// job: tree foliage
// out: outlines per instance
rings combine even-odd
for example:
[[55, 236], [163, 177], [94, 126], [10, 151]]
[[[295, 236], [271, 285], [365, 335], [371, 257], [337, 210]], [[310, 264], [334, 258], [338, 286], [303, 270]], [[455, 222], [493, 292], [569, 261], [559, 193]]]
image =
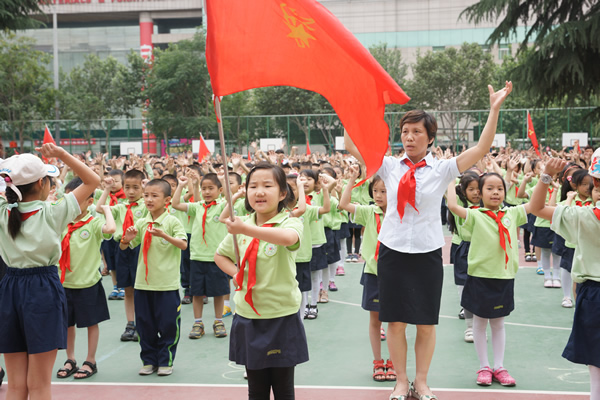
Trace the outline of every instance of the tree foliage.
[[499, 43], [509, 41], [519, 28], [527, 30], [518, 50], [519, 62], [513, 70], [513, 81], [520, 87], [531, 94], [538, 104], [545, 106], [553, 102], [564, 102], [568, 105], [574, 104], [578, 98], [587, 102], [598, 98], [600, 85], [600, 2], [584, 0], [482, 0], [462, 11], [464, 16], [471, 22], [478, 23], [487, 20], [492, 21], [501, 20], [488, 39], [488, 43]]
[[25, 29], [30, 29], [40, 27], [41, 23], [38, 21], [31, 18], [31, 14], [43, 14], [40, 7], [43, 3], [43, 1], [36, 0], [0, 0], [0, 31], [13, 31]]

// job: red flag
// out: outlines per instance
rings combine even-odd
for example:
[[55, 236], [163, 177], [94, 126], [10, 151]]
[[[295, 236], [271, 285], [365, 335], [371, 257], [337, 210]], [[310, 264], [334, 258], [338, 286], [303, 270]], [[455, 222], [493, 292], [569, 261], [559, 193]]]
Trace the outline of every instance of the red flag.
[[309, 146], [309, 141], [307, 138], [306, 149], [306, 153], [307, 155], [311, 155], [310, 144]]
[[537, 155], [540, 156], [539, 147], [539, 146], [536, 135], [533, 125], [531, 117], [529, 112], [527, 113], [528, 119], [528, 135], [535, 150]]
[[[220, 1], [216, 0], [207, 0], [207, 43], [206, 56], [213, 90], [216, 95], [222, 96], [258, 87], [273, 86], [291, 86], [316, 92], [324, 96], [331, 104], [365, 161], [368, 175], [372, 175], [379, 167], [388, 145], [389, 128], [384, 119], [385, 104], [404, 104], [410, 99], [352, 34], [323, 6], [314, 0], [259, 1], [237, 0]], [[244, 60], [244, 67], [240, 69], [240, 60]]]
[[[52, 135], [47, 125], [45, 125], [45, 128], [43, 140], [43, 144], [51, 143], [55, 145], [56, 145], [56, 143], [52, 136]], [[42, 159], [43, 159], [45, 163], [48, 163], [50, 161], [43, 156], [42, 155]]]
[[249, 162], [253, 159], [251, 159], [251, 154], [249, 149], [248, 148], [248, 153], [247, 158]]
[[200, 136], [200, 142], [198, 156], [198, 162], [202, 162], [206, 156], [210, 154], [210, 152], [203, 138], [202, 133]]

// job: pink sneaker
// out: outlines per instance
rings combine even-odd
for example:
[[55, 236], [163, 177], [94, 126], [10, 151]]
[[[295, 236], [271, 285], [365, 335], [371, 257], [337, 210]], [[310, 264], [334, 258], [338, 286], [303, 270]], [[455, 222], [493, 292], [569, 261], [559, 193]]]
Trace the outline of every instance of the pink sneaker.
[[332, 292], [338, 291], [338, 289], [336, 285], [335, 286], [335, 282], [330, 281], [328, 287], [329, 287], [329, 291], [334, 291]]
[[343, 276], [345, 275], [345, 271], [343, 266], [338, 266], [336, 270], [336, 276]]
[[513, 386], [517, 385], [515, 380], [508, 372], [505, 368], [502, 367], [493, 371], [493, 380], [498, 382], [503, 386]]
[[489, 366], [488, 368], [488, 366], [481, 368], [477, 373], [477, 384], [483, 386], [490, 386], [492, 383], [492, 377], [493, 373]]

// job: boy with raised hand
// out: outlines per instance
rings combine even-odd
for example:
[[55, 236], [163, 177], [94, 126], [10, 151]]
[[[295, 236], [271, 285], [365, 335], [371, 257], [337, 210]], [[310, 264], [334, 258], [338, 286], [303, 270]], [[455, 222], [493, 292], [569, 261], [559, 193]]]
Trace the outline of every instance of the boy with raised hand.
[[179, 220], [167, 212], [166, 206], [171, 200], [171, 188], [168, 182], [162, 179], [153, 179], [144, 186], [144, 200], [148, 213], [125, 231], [119, 247], [123, 251], [140, 246], [142, 254], [137, 258], [135, 285], [135, 304], [136, 326], [139, 332], [141, 349], [140, 356], [144, 366], [139, 370], [139, 375], [149, 375], [158, 370], [158, 375], [163, 376], [170, 375], [173, 370], [173, 363], [179, 339], [181, 302], [179, 293], [180, 283], [180, 268], [181, 250], [187, 249], [187, 236], [183, 226]]
[[[139, 170], [129, 170], [124, 175], [124, 190], [127, 197], [127, 201], [110, 207], [111, 212], [116, 222], [117, 229], [113, 237], [119, 243], [125, 231], [134, 224], [137, 220], [146, 216], [147, 212], [142, 196], [143, 192], [142, 181], [146, 179], [144, 173]], [[124, 333], [120, 337], [120, 341], [138, 341], [138, 335], [135, 327], [134, 314], [134, 287], [139, 249], [135, 248], [117, 252], [115, 259], [116, 264], [117, 286], [124, 289], [125, 308], [127, 323]], [[105, 189], [97, 204], [99, 208], [98, 212], [103, 211], [101, 206], [105, 204], [110, 192], [115, 182], [110, 177], [105, 179]]]
[[[61, 247], [62, 253], [59, 263], [60, 268], [59, 272], [66, 296], [68, 316], [67, 347], [67, 360], [64, 365], [57, 373], [57, 378], [66, 378], [74, 374], [74, 379], [85, 379], [95, 374], [97, 370], [95, 357], [99, 338], [99, 323], [110, 318], [105, 294], [101, 280], [102, 276], [98, 270], [100, 262], [100, 246], [106, 240], [110, 240], [116, 229], [115, 222], [110, 212], [105, 213], [106, 219], [92, 216], [88, 209], [93, 203], [93, 193], [87, 201], [87, 206], [67, 227], [63, 234]], [[81, 368], [77, 369], [75, 359], [75, 324], [79, 328], [87, 328], [88, 338], [88, 350], [87, 357]], [[68, 194], [84, 183], [77, 176], [65, 186], [65, 193]], [[104, 205], [106, 211], [110, 206]]]
[[189, 335], [189, 339], [198, 339], [204, 335], [204, 325], [202, 320], [203, 310], [203, 297], [214, 297], [215, 320], [213, 327], [215, 336], [220, 338], [228, 336], [222, 318], [224, 307], [224, 296], [230, 293], [228, 276], [218, 268], [214, 261], [214, 254], [227, 233], [226, 226], [219, 221], [219, 216], [227, 205], [226, 201], [217, 202], [222, 192], [222, 187], [216, 173], [207, 173], [202, 179], [200, 184], [203, 202], [180, 203], [182, 188], [188, 184], [188, 177], [179, 177], [179, 184], [173, 198], [172, 205], [175, 209], [186, 212], [190, 216], [195, 218], [192, 228], [192, 235], [194, 239], [190, 247], [190, 256], [191, 262], [190, 271], [191, 293], [195, 322]]

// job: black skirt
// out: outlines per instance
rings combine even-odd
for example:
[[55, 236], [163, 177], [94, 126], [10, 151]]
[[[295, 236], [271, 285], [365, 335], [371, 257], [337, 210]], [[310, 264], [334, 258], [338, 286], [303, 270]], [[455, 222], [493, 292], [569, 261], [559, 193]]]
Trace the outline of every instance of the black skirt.
[[555, 234], [550, 228], [546, 227], [534, 227], [532, 232], [531, 245], [541, 248], [551, 249], [553, 244]]
[[308, 361], [308, 347], [304, 328], [299, 312], [284, 317], [269, 319], [248, 319], [236, 314], [233, 319], [230, 331], [230, 341], [229, 360], [245, 366], [249, 369], [282, 368], [292, 367], [298, 364]]
[[365, 273], [363, 268], [363, 272], [361, 276], [360, 283], [363, 287], [362, 301], [361, 305], [364, 310], [369, 311], [379, 312], [380, 310], [379, 290], [378, 285], [378, 280], [377, 276], [370, 273]]
[[459, 244], [452, 243], [451, 245], [450, 254], [450, 263], [453, 264], [455, 263], [455, 257], [457, 249], [459, 245]]
[[572, 329], [568, 342], [562, 354], [563, 357], [574, 363], [590, 365], [600, 368], [600, 282], [597, 282], [588, 280], [579, 285]]
[[565, 240], [563, 237], [556, 233], [554, 233], [554, 237], [552, 245], [552, 253], [557, 255], [562, 256], [566, 248], [565, 244]]
[[498, 279], [474, 277], [469, 275], [466, 281], [462, 295], [461, 306], [470, 311], [475, 315], [482, 318], [496, 318], [508, 316], [514, 309], [514, 279]]
[[393, 250], [381, 243], [379, 252], [378, 265], [378, 275], [380, 307], [380, 320], [384, 322], [400, 322], [417, 325], [438, 325], [443, 279], [442, 248], [426, 253], [404, 253]]
[[470, 242], [462, 241], [458, 247], [456, 252], [454, 266], [454, 280], [456, 285], [464, 286], [467, 278], [468, 264], [468, 255], [470, 247]]
[[339, 240], [348, 238], [349, 236], [350, 238], [350, 233], [349, 226], [348, 222], [344, 222], [343, 224], [342, 222], [340, 229], [337, 231], [338, 237]]
[[565, 247], [565, 250], [564, 250], [561, 258], [560, 267], [568, 271], [569, 272], [571, 272], [573, 260], [575, 249]]

